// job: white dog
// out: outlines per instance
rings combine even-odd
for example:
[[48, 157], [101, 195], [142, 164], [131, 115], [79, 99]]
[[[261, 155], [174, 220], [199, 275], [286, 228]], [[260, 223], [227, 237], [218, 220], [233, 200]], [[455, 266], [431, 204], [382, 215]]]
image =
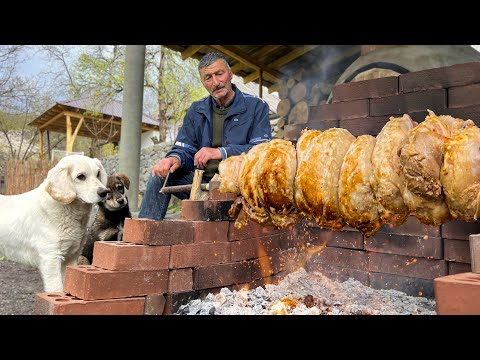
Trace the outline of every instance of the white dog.
[[107, 175], [101, 163], [98, 159], [80, 155], [71, 155], [61, 159], [56, 166], [49, 171], [47, 177], [37, 188], [22, 194], [6, 196], [0, 196], [0, 254], [13, 261], [38, 268], [42, 278], [45, 292], [62, 292], [65, 269], [67, 265], [75, 265], [83, 245], [82, 241], [87, 228], [87, 224], [93, 204], [102, 200], [108, 192], [106, 187]]

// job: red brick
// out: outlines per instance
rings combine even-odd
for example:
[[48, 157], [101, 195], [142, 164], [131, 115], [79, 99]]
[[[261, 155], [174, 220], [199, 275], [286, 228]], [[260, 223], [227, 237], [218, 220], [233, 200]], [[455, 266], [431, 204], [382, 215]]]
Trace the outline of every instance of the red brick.
[[448, 221], [441, 225], [441, 233], [443, 238], [455, 239], [460, 240], [468, 240], [471, 234], [480, 234], [480, 221], [471, 222], [467, 222], [459, 220], [454, 220], [452, 221]]
[[90, 301], [82, 300], [62, 292], [52, 293], [37, 293], [35, 298], [34, 313], [37, 315], [144, 315], [145, 297], [117, 299], [95, 300]]
[[399, 90], [404, 93], [429, 89], [433, 89], [448, 88], [452, 87], [472, 84], [480, 82], [480, 62], [469, 62], [471, 63], [458, 64], [450, 66], [430, 69], [402, 74], [399, 77]]
[[167, 290], [168, 278], [168, 270], [138, 271], [116, 271], [106, 270], [92, 266], [67, 266], [65, 277], [64, 292], [84, 300], [95, 300], [138, 296], [163, 293]]
[[379, 229], [378, 233], [384, 233], [404, 235], [414, 235], [425, 237], [440, 237], [440, 226], [431, 226], [423, 224], [413, 215], [408, 217], [406, 221], [402, 225], [394, 226], [390, 224], [385, 224]]
[[184, 245], [172, 245], [169, 268], [171, 269], [201, 266], [207, 266], [213, 264], [226, 263], [230, 262], [230, 242], [220, 242], [216, 243], [204, 243]]
[[374, 117], [370, 117], [351, 119], [340, 120], [339, 127], [343, 128], [351, 132], [353, 136], [358, 136], [366, 134], [368, 135], [377, 136], [384, 126], [389, 120], [389, 116], [384, 116]]
[[330, 279], [335, 281], [342, 282], [352, 278], [367, 286], [369, 285], [369, 272], [353, 269], [327, 264], [316, 263], [312, 261], [308, 261], [305, 267], [305, 270], [310, 273], [319, 272], [326, 277]]
[[418, 257], [424, 257], [438, 259], [443, 259], [443, 243], [441, 237], [429, 237], [378, 233], [372, 237], [365, 240], [365, 249], [369, 251], [376, 252], [411, 256]]
[[192, 268], [185, 268], [183, 269], [175, 269], [170, 271], [169, 273], [168, 292], [171, 293], [180, 292], [184, 292], [193, 290], [193, 273]]
[[194, 228], [191, 222], [180, 220], [170, 220], [156, 221], [148, 219], [132, 219], [126, 218], [124, 229], [123, 241], [140, 244], [151, 245], [165, 245], [188, 244], [193, 242], [194, 236]]
[[448, 108], [456, 108], [477, 105], [480, 103], [479, 99], [480, 97], [480, 83], [475, 84], [467, 85], [466, 86], [452, 87], [448, 89]]
[[396, 275], [392, 274], [370, 272], [369, 277], [370, 287], [377, 289], [391, 289], [401, 291], [410, 296], [432, 298], [434, 297], [433, 280], [429, 280], [420, 278]]
[[228, 238], [230, 241], [246, 239], [257, 238], [262, 237], [268, 235], [283, 233], [289, 231], [289, 229], [276, 229], [270, 226], [263, 226], [251, 220], [250, 220], [244, 228], [240, 229], [234, 227], [235, 221], [230, 221], [229, 225], [229, 229]]
[[470, 264], [464, 263], [460, 263], [456, 262], [448, 261], [448, 275], [452, 275], [460, 273], [471, 272], [472, 272], [472, 268]]
[[471, 264], [471, 259], [469, 241], [449, 239], [444, 239], [444, 260]]
[[216, 221], [229, 220], [232, 218], [227, 214], [233, 202], [232, 200], [182, 200], [182, 219], [187, 220], [210, 221]]
[[334, 87], [332, 93], [332, 102], [338, 102], [369, 98], [374, 98], [398, 94], [398, 76], [390, 76], [387, 77], [369, 80], [352, 82], [339, 84]]
[[168, 269], [170, 254], [170, 246], [156, 246], [142, 245], [124, 242], [108, 241], [99, 241], [95, 243], [93, 257], [92, 265], [109, 270], [121, 270], [125, 271], [134, 270], [151, 270]]
[[363, 271], [368, 271], [368, 259], [367, 252], [358, 250], [353, 250], [340, 248], [330, 247], [326, 247], [322, 249], [320, 247], [319, 251], [311, 255], [310, 261], [321, 264], [338, 266], [347, 268], [351, 269], [355, 269]]
[[480, 126], [480, 104], [476, 105], [456, 108], [450, 108], [446, 109], [443, 113], [439, 113], [436, 115], [449, 115], [458, 118], [465, 119], [463, 120], [471, 119], [478, 126]]
[[395, 115], [402, 115], [405, 113], [416, 111], [421, 111], [429, 109], [439, 114], [447, 107], [446, 93], [446, 89], [440, 89], [436, 90], [430, 90], [405, 94], [401, 94], [370, 100], [370, 116]]
[[248, 262], [238, 262], [226, 264], [216, 265], [202, 267], [198, 267], [194, 269], [194, 288], [195, 290], [212, 288], [225, 286], [235, 284], [250, 282], [251, 278], [251, 264]]
[[463, 273], [441, 277], [434, 279], [436, 307], [437, 314], [442, 315], [480, 315], [480, 274], [470, 273]]
[[476, 273], [480, 273], [480, 234], [469, 235], [469, 242], [470, 256], [472, 272]]
[[144, 315], [162, 315], [165, 307], [166, 300], [164, 295], [162, 294], [157, 294], [153, 295], [147, 295], [145, 298], [145, 306]]
[[191, 221], [193, 225], [194, 231], [194, 243], [224, 242], [228, 241], [229, 221]]
[[234, 200], [239, 196], [233, 193], [223, 193], [217, 188], [215, 189], [210, 189], [209, 192], [209, 199], [212, 200]]
[[[448, 108], [439, 110], [434, 112], [438, 115], [449, 115], [456, 118], [465, 119], [463, 120], [471, 119], [478, 127], [480, 124], [480, 104], [478, 105], [455, 108]], [[428, 114], [426, 110], [422, 111], [414, 112], [409, 112], [409, 114], [413, 120], [419, 123], [423, 122]]]
[[319, 130], [324, 131], [330, 128], [339, 127], [339, 123], [338, 120], [321, 120], [319, 121], [313, 119], [305, 124], [290, 124], [284, 125], [284, 140], [297, 140], [301, 135], [301, 131], [306, 128], [313, 130]]
[[251, 279], [256, 280], [262, 278], [271, 276], [275, 273], [273, 265], [272, 256], [263, 256], [256, 259], [249, 261], [251, 269]]
[[428, 279], [432, 279], [436, 277], [447, 275], [447, 266], [445, 260], [438, 260], [423, 258], [399, 255], [368, 252], [369, 264], [369, 271], [374, 272], [385, 273], [419, 278]]
[[180, 307], [180, 306], [184, 305], [190, 301], [199, 298], [199, 291], [187, 291], [189, 292], [173, 293], [166, 293], [165, 296], [166, 301], [163, 313], [165, 315], [170, 315], [176, 313]]
[[330, 120], [340, 120], [347, 119], [364, 118], [369, 116], [369, 101], [371, 100], [365, 99], [355, 100], [346, 102], [338, 103], [327, 104], [315, 106], [309, 108], [309, 122], [317, 121]]
[[275, 234], [277, 235], [263, 236], [265, 237], [247, 239], [231, 242], [231, 262], [261, 257], [282, 250], [282, 234]]
[[336, 231], [311, 227], [307, 233], [309, 237], [308, 241], [314, 244], [319, 244], [324, 243], [327, 239], [327, 246], [343, 248], [356, 249], [364, 249], [364, 239], [362, 234], [358, 231]]

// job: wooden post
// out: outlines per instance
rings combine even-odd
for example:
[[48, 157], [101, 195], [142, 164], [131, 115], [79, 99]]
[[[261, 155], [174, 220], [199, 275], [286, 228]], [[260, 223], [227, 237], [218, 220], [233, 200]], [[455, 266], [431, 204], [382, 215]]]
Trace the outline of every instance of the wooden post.
[[43, 158], [43, 133], [40, 129], [39, 131], [39, 159], [42, 160]]
[[191, 192], [190, 191], [190, 196], [189, 200], [199, 200], [202, 194], [201, 186], [204, 170], [202, 170], [196, 169], [194, 175]]
[[72, 125], [70, 115], [66, 115], [66, 150], [67, 152], [71, 152], [73, 148], [71, 141], [72, 135]]

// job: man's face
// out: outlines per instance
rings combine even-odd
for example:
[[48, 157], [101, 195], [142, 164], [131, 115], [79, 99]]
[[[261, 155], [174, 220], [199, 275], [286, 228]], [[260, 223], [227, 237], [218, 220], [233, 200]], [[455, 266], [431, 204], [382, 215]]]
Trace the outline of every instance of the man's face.
[[227, 66], [221, 59], [217, 59], [214, 63], [204, 68], [200, 69], [200, 75], [202, 83], [211, 96], [214, 97], [217, 102], [224, 104], [233, 97], [233, 93], [231, 81], [232, 79], [232, 73]]

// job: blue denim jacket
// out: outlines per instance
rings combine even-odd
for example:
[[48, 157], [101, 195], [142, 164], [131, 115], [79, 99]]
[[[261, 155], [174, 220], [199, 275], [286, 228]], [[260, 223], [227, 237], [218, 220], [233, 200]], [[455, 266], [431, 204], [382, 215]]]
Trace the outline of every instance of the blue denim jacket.
[[[271, 127], [269, 119], [269, 108], [265, 101], [256, 96], [241, 92], [233, 83], [232, 85], [235, 95], [234, 100], [224, 120], [223, 129], [222, 147], [219, 148], [223, 159], [246, 152], [255, 145], [264, 142], [271, 140]], [[212, 126], [213, 122], [212, 105], [213, 98], [208, 96], [192, 104], [187, 112], [172, 149], [167, 153], [166, 157], [174, 156], [180, 159], [182, 170], [194, 170], [194, 155], [203, 147], [212, 147]]]

